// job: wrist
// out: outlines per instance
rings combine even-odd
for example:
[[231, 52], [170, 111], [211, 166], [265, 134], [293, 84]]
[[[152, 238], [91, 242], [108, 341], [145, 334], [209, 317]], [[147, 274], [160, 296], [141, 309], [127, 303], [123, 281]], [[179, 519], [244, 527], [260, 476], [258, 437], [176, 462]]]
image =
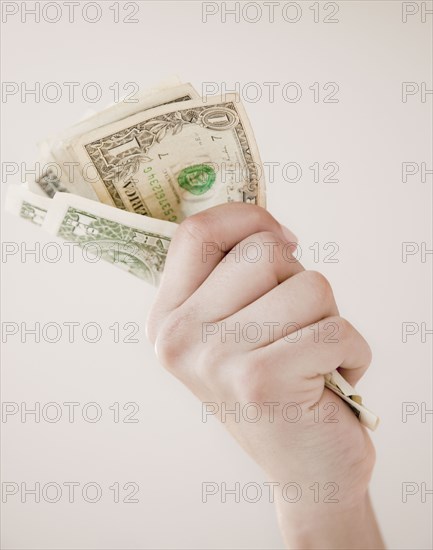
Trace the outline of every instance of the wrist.
[[280, 526], [287, 548], [299, 550], [325, 549], [366, 550], [381, 550], [385, 548], [374, 514], [368, 492], [363, 497], [356, 501], [334, 502], [325, 502], [303, 505], [299, 507], [292, 503], [282, 502], [280, 498], [277, 503], [277, 513]]

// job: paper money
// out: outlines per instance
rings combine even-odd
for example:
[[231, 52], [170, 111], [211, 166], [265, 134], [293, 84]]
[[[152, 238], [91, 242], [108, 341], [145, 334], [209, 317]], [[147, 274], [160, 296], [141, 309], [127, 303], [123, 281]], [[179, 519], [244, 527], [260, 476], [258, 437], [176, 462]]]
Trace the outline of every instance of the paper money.
[[[170, 243], [178, 225], [185, 217], [221, 203], [237, 201], [265, 206], [265, 190], [262, 166], [252, 130], [245, 112], [236, 94], [224, 98], [200, 99], [190, 84], [178, 85], [177, 81], [140, 96], [138, 104], [113, 106], [80, 122], [43, 146], [43, 155], [51, 164], [37, 181], [24, 185], [9, 185], [6, 201], [7, 210], [39, 226], [56, 236], [85, 248], [88, 254], [105, 260], [154, 285], [159, 283]], [[380, 419], [363, 405], [362, 399], [337, 370], [325, 376], [325, 385], [347, 403], [363, 425], [372, 430], [376, 429]], [[93, 178], [84, 168], [94, 168]], [[72, 165], [76, 167], [73, 173], [66, 169]]]
[[59, 134], [52, 139], [51, 143], [55, 145], [57, 141], [67, 141], [74, 137], [81, 135], [91, 130], [117, 121], [142, 111], [166, 104], [178, 101], [185, 101], [191, 99], [196, 99], [200, 97], [194, 88], [190, 83], [181, 83], [178, 78], [172, 77], [153, 87], [142, 91], [133, 98], [129, 98], [125, 101], [121, 100], [108, 106], [102, 110], [92, 113]]
[[86, 250], [86, 256], [92, 258], [92, 262], [103, 259], [155, 286], [159, 284], [164, 267], [169, 245], [178, 225], [173, 223], [146, 217], [114, 208], [71, 193], [56, 193], [53, 198], [39, 196], [23, 185], [11, 185], [8, 189], [5, 206], [8, 211], [42, 227], [45, 231], [70, 243], [75, 243]]
[[[177, 224], [150, 218], [118, 209], [81, 197], [67, 193], [57, 193], [53, 199], [37, 195], [22, 185], [9, 186], [6, 201], [6, 208], [11, 212], [38, 225], [50, 233], [69, 242], [74, 242], [86, 249], [86, 253], [105, 260], [154, 285], [158, 285], [163, 271], [170, 242], [177, 228]], [[377, 428], [380, 419], [362, 403], [362, 398], [350, 384], [336, 370], [325, 376], [325, 386], [346, 402], [363, 425], [373, 431]]]
[[336, 394], [347, 403], [363, 425], [373, 431], [377, 428], [380, 420], [375, 414], [363, 405], [361, 396], [357, 394], [355, 389], [351, 386], [337, 370], [325, 375], [325, 386]]
[[237, 96], [233, 94], [223, 99], [201, 99], [167, 105], [139, 113], [115, 123], [98, 128], [81, 136], [72, 142], [73, 155], [83, 167], [92, 163], [95, 169], [85, 180], [92, 186], [100, 202], [136, 213], [178, 223], [189, 216], [217, 204], [228, 202], [246, 202], [265, 206], [264, 187], [262, 166], [254, 137], [245, 112]]
[[49, 199], [51, 203], [41, 227], [52, 234], [69, 242], [73, 242], [86, 249], [86, 254], [90, 254], [96, 259], [103, 259], [121, 268], [154, 285], [158, 285], [163, 271], [170, 242], [178, 225], [170, 222], [155, 219], [124, 211], [81, 197], [67, 193], [56, 193], [53, 199]]
[[37, 225], [41, 226], [44, 220], [50, 205], [51, 199], [47, 197], [38, 195], [30, 190], [28, 184], [24, 185], [17, 185], [16, 184], [8, 186], [5, 203], [5, 209], [13, 214], [21, 217]]
[[45, 168], [42, 173], [35, 181], [52, 198], [57, 191], [69, 192], [90, 198], [98, 199], [91, 185], [86, 182], [85, 176], [92, 167], [87, 164], [80, 164], [75, 157], [72, 147], [72, 142], [89, 132], [100, 127], [109, 128], [111, 124], [135, 114], [144, 112], [155, 107], [199, 98], [191, 84], [179, 84], [176, 78], [171, 80], [158, 87], [143, 92], [136, 98], [138, 102], [128, 103], [119, 102], [112, 105], [107, 108], [88, 117], [54, 137], [46, 140], [39, 144], [41, 163]]

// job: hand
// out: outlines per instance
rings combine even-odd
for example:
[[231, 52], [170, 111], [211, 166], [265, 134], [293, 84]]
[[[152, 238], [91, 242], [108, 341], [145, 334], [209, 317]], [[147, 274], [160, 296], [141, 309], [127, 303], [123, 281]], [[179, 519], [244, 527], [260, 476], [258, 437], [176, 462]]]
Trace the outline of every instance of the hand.
[[[263, 209], [250, 205], [233, 203], [215, 207], [186, 219], [179, 227], [171, 244], [161, 285], [147, 324], [147, 331], [161, 363], [191, 389], [212, 410], [218, 410], [221, 419], [240, 444], [276, 484], [276, 500], [283, 532], [289, 545], [305, 544], [309, 547], [322, 547], [309, 531], [324, 533], [330, 522], [344, 522], [349, 511], [358, 518], [372, 516], [368, 501], [367, 490], [375, 459], [373, 446], [367, 433], [348, 406], [324, 386], [324, 375], [337, 368], [353, 386], [369, 366], [371, 354], [368, 344], [349, 322], [340, 317], [330, 284], [320, 273], [305, 270], [293, 256], [294, 236]], [[293, 481], [302, 488], [302, 496], [296, 504], [287, 502], [282, 487]], [[325, 535], [325, 544], [334, 536], [333, 544], [351, 549], [343, 532], [337, 541], [334, 534]], [[222, 414], [224, 406], [229, 410], [249, 411], [244, 415]], [[248, 421], [248, 413], [254, 417], [258, 410], [262, 415], [257, 422]], [[374, 539], [362, 548], [383, 547]], [[363, 531], [363, 524], [357, 528], [354, 520], [349, 533]], [[319, 489], [319, 502], [310, 488], [313, 484]], [[325, 498], [334, 492], [330, 502]]]

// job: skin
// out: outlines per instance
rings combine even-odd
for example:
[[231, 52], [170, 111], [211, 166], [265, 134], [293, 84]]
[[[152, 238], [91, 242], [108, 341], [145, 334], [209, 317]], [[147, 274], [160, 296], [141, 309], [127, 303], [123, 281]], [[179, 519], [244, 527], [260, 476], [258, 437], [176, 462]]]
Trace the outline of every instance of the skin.
[[[368, 486], [375, 460], [374, 449], [367, 432], [347, 405], [336, 395], [324, 387], [324, 375], [337, 368], [350, 384], [355, 385], [371, 363], [371, 351], [365, 340], [351, 324], [340, 316], [330, 284], [320, 273], [305, 270], [293, 255], [295, 236], [262, 208], [251, 205], [232, 203], [215, 207], [188, 218], [180, 225], [171, 244], [161, 285], [147, 323], [147, 333], [162, 364], [179, 379], [204, 403], [226, 404], [228, 410], [251, 403], [263, 413], [256, 423], [234, 415], [220, 416], [226, 427], [244, 449], [260, 466], [273, 484], [276, 509], [281, 530], [288, 548], [380, 549], [384, 548], [368, 495]], [[229, 330], [246, 327], [249, 322], [259, 324], [264, 330], [234, 336]], [[295, 492], [284, 493], [284, 485], [295, 482], [302, 490], [302, 496], [294, 503]], [[292, 403], [284, 417], [282, 406]], [[317, 483], [318, 493], [309, 488]]]

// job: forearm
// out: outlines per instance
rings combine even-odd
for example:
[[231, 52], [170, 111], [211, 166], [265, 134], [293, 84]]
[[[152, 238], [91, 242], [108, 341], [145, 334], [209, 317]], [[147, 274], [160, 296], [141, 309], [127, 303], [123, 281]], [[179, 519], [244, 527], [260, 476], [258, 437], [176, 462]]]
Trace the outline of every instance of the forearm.
[[368, 494], [363, 501], [350, 507], [346, 504], [320, 504], [317, 509], [312, 508], [300, 510], [296, 510], [296, 504], [280, 503], [277, 506], [279, 523], [287, 548], [295, 550], [307, 550], [318, 549], [335, 550], [339, 549], [352, 550], [381, 550], [385, 548]]

